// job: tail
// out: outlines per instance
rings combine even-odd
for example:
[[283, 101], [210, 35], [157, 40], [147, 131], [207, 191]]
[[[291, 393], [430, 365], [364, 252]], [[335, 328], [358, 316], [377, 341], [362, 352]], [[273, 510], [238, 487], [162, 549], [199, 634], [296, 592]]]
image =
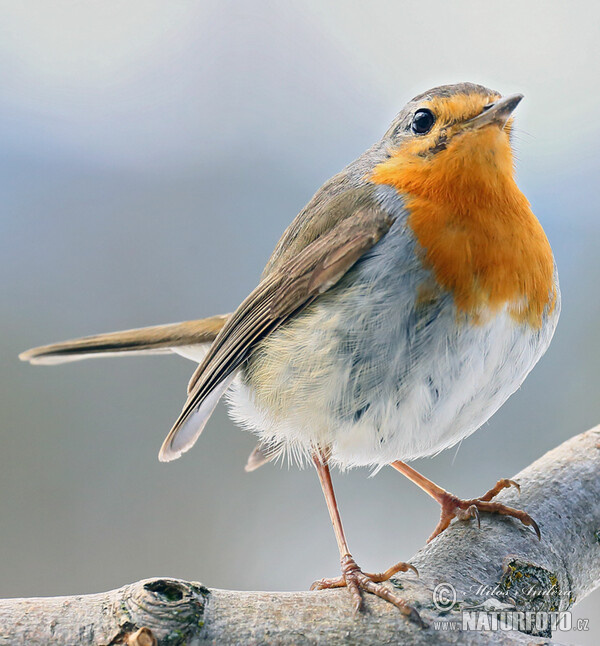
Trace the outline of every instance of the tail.
[[110, 356], [125, 354], [164, 354], [174, 352], [198, 362], [202, 361], [210, 345], [230, 315], [218, 315], [208, 318], [197, 320], [90, 336], [27, 350], [19, 355], [20, 360], [36, 365], [52, 365], [95, 357]]

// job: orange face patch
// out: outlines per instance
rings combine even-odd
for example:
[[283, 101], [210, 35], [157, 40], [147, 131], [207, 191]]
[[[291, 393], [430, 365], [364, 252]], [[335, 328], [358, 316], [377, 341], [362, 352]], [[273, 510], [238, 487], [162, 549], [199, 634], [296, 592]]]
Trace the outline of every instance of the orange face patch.
[[409, 213], [408, 223], [424, 251], [424, 264], [432, 269], [439, 284], [453, 294], [458, 309], [477, 319], [487, 310], [496, 311], [505, 306], [517, 321], [540, 328], [546, 307], [553, 308], [556, 295], [553, 279], [553, 259], [549, 243], [527, 200], [514, 181], [512, 152], [507, 130], [491, 124], [478, 129], [463, 129], [460, 124], [479, 113], [492, 97], [475, 94], [440, 98], [424, 103], [436, 116], [436, 123], [428, 135], [411, 137], [391, 154], [390, 158], [376, 167], [369, 179], [374, 183], [391, 185], [404, 195]]

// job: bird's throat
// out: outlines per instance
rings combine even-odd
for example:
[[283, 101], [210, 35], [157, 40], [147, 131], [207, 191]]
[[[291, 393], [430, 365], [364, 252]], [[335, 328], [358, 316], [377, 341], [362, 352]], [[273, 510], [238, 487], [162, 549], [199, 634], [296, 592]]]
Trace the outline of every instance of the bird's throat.
[[408, 222], [422, 250], [424, 264], [433, 271], [438, 284], [452, 293], [458, 310], [478, 320], [483, 318], [483, 313], [492, 313], [506, 306], [515, 320], [537, 328], [542, 325], [544, 313], [553, 309], [556, 295], [553, 276], [554, 266], [550, 245], [527, 200], [514, 182], [512, 153], [507, 133], [492, 125], [480, 131], [467, 132], [452, 138], [446, 148], [429, 156], [415, 153], [409, 144], [394, 152], [387, 160], [376, 167], [370, 179], [374, 183], [391, 185], [403, 195], [409, 213]]

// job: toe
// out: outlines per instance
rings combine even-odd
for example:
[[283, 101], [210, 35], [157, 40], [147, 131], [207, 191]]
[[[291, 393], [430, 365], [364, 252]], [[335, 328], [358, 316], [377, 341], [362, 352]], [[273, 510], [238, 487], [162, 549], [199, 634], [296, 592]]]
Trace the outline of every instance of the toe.
[[376, 573], [376, 574], [364, 572], [364, 575], [368, 577], [372, 581], [376, 583], [380, 583], [388, 580], [398, 572], [406, 572], [409, 570], [413, 571], [418, 578], [419, 574], [418, 571], [413, 565], [404, 562], [400, 562], [395, 565], [391, 567], [383, 573]]
[[477, 501], [476, 504], [479, 510], [489, 513], [493, 513], [501, 515], [510, 516], [520, 521], [523, 525], [532, 527], [539, 540], [541, 540], [541, 533], [538, 525], [529, 514], [522, 510], [515, 509], [499, 503], [495, 502]]
[[350, 593], [352, 600], [352, 604], [354, 613], [358, 613], [361, 609], [363, 605], [362, 597], [359, 585], [355, 577], [349, 575], [346, 579], [346, 584]]
[[342, 587], [346, 586], [346, 583], [343, 577], [337, 577], [335, 578], [325, 578], [315, 581], [310, 587], [310, 591]]
[[516, 481], [504, 478], [499, 480], [493, 488], [488, 491], [482, 496], [478, 500], [486, 501], [490, 501], [504, 489], [512, 487], [515, 487], [520, 494], [520, 485]]
[[428, 627], [421, 618], [417, 610], [397, 595], [388, 587], [384, 585], [380, 585], [373, 582], [365, 577], [365, 580], [361, 579], [360, 584], [362, 589], [396, 606], [407, 618], [423, 628]]

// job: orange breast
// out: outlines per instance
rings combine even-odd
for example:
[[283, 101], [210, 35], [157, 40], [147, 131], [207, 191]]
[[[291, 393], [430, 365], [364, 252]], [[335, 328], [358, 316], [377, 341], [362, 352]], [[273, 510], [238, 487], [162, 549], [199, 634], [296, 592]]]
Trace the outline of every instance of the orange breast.
[[453, 294], [458, 309], [479, 321], [487, 313], [497, 311], [506, 306], [516, 320], [537, 328], [542, 325], [544, 309], [553, 309], [556, 298], [556, 289], [553, 278], [553, 259], [550, 245], [540, 224], [532, 212], [529, 203], [514, 181], [512, 155], [507, 133], [494, 126], [453, 138], [445, 150], [429, 157], [417, 154], [411, 148], [411, 142], [394, 152], [390, 158], [376, 167], [370, 179], [375, 183], [391, 185], [404, 195], [409, 214], [408, 223], [422, 248], [424, 264], [432, 269], [438, 283]]

